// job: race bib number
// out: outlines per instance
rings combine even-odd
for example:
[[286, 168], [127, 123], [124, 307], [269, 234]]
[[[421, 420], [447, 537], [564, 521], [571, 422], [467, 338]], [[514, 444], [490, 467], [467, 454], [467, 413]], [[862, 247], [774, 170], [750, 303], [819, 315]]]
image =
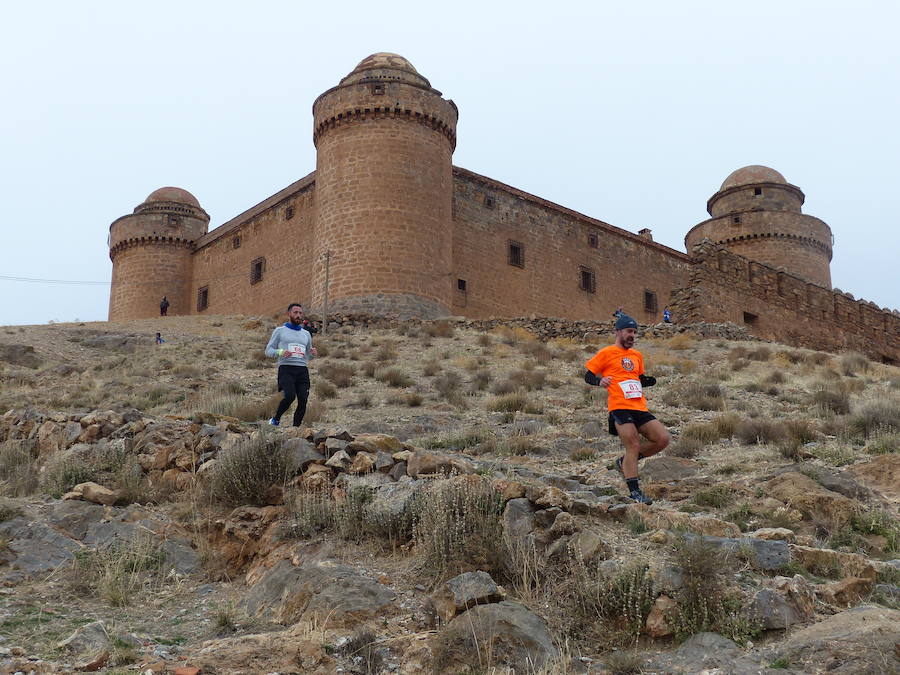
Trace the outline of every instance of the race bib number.
[[292, 343], [288, 345], [287, 353], [291, 357], [305, 357], [305, 345], [296, 343]]
[[639, 380], [624, 380], [618, 384], [623, 391], [624, 398], [629, 399], [642, 398], [642, 386]]

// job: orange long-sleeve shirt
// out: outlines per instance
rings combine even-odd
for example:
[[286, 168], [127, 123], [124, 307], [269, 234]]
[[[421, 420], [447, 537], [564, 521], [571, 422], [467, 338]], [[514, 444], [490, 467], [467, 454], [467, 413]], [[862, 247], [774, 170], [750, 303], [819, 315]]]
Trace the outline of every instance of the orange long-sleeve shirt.
[[616, 345], [610, 345], [600, 350], [585, 363], [585, 367], [599, 377], [612, 377], [612, 382], [608, 388], [608, 410], [635, 410], [648, 411], [647, 401], [639, 377], [644, 372], [643, 355], [635, 349], [624, 349]]

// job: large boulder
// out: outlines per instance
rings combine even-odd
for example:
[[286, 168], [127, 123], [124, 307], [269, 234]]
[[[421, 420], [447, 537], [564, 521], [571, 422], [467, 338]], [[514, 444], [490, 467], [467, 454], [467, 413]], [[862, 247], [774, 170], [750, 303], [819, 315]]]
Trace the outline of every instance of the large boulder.
[[543, 620], [519, 603], [507, 601], [477, 606], [456, 617], [433, 640], [433, 668], [435, 672], [448, 673], [458, 673], [471, 672], [472, 668], [487, 669], [494, 667], [506, 667], [522, 673], [539, 671], [550, 661], [556, 658], [558, 653], [551, 636]]
[[443, 585], [430, 597], [436, 614], [445, 621], [449, 621], [454, 617], [472, 607], [503, 600], [503, 593], [488, 573], [480, 571], [467, 572], [451, 579]]
[[304, 617], [315, 617], [331, 626], [353, 626], [362, 621], [389, 613], [397, 594], [389, 588], [369, 578], [359, 575], [350, 567], [324, 562], [295, 566], [289, 561], [283, 560], [262, 577], [246, 596], [246, 609], [251, 616], [265, 616], [285, 625], [293, 624]]
[[900, 655], [896, 649], [900, 623], [900, 611], [871, 606], [859, 606], [839, 613], [794, 633], [774, 648], [776, 656], [787, 661], [795, 668], [810, 668], [802, 672], [867, 673], [890, 673], [900, 671]]
[[847, 524], [859, 505], [853, 500], [830, 490], [803, 474], [795, 472], [786, 472], [766, 482], [762, 486], [766, 493], [800, 511], [808, 518], [827, 523], [833, 528], [840, 528]]
[[857, 480], [879, 491], [883, 496], [897, 504], [900, 500], [900, 454], [893, 453], [879, 456], [870, 461], [857, 464], [847, 469], [844, 473], [849, 474]]

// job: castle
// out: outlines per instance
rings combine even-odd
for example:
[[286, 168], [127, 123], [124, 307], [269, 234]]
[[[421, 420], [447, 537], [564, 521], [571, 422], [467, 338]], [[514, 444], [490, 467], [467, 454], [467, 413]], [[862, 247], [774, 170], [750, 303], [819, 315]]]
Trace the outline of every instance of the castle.
[[311, 309], [427, 317], [458, 315], [474, 318], [535, 315], [579, 319], [605, 319], [620, 305], [642, 323], [657, 323], [666, 304], [680, 321], [732, 321], [763, 337], [820, 349], [857, 349], [888, 363], [900, 363], [900, 314], [831, 289], [832, 234], [826, 222], [801, 212], [805, 194], [772, 168], [751, 165], [732, 172], [706, 204], [711, 217], [689, 230], [685, 239], [687, 254], [656, 243], [649, 230], [632, 233], [451, 164], [456, 142], [457, 107], [400, 55], [379, 52], [366, 58], [334, 87], [321, 94], [313, 104], [313, 139], [317, 152], [316, 170], [209, 232], [209, 217], [193, 194], [178, 188], [164, 186], [110, 226], [109, 247], [113, 265], [109, 320], [155, 317], [162, 296], [169, 298], [171, 314], [277, 313], [297, 299]]

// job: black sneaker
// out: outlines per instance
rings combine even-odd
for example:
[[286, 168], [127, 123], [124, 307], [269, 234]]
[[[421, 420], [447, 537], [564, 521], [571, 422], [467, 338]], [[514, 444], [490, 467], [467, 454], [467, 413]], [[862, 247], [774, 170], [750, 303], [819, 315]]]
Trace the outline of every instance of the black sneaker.
[[652, 499], [643, 494], [641, 490], [634, 490], [630, 492], [629, 498], [636, 502], [648, 505], [652, 505], [653, 502]]

